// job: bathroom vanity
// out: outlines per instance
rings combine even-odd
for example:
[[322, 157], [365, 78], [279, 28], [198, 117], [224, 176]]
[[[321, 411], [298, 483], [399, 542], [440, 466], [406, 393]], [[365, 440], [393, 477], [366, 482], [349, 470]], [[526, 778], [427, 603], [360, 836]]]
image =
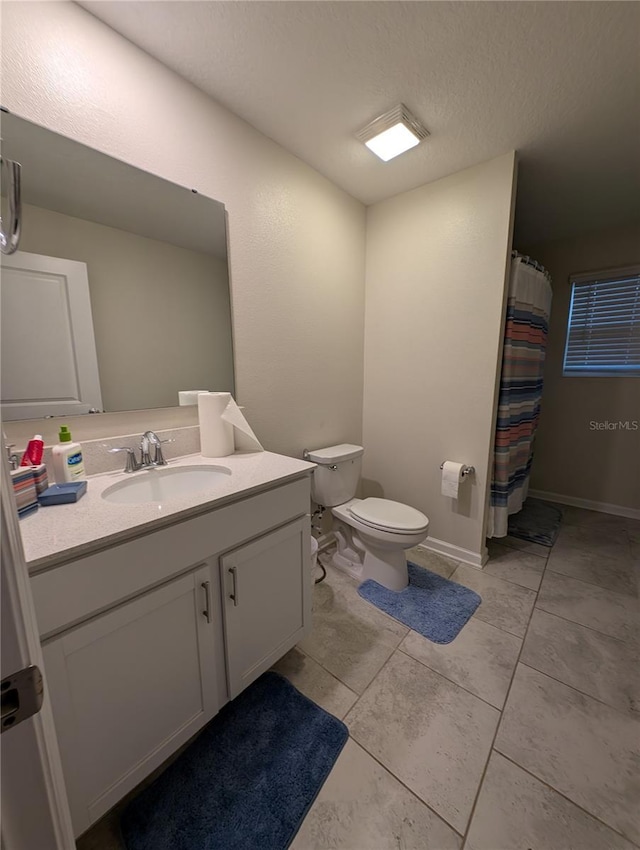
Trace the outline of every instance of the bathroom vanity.
[[45, 674], [57, 731], [75, 832], [78, 836], [206, 724], [227, 701], [238, 694], [304, 636], [311, 626], [311, 580], [309, 535], [310, 473], [314, 465], [267, 452], [210, 460], [197, 456], [182, 458], [169, 468], [223, 464], [230, 472], [207, 489], [158, 503], [114, 504], [102, 496], [120, 482], [155, 473], [153, 469], [128, 475], [108, 473], [90, 478], [87, 495], [76, 504], [44, 508], [21, 523], [45, 663]]

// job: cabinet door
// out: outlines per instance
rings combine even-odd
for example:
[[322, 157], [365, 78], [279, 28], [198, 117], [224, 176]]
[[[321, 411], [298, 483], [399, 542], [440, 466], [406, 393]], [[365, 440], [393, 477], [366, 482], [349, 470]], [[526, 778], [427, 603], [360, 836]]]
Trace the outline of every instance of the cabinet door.
[[76, 835], [83, 831], [203, 726], [219, 709], [215, 665], [215, 626], [210, 597], [212, 569], [207, 565], [151, 591], [57, 637], [43, 647], [48, 682]]
[[[2, 257], [1, 320], [1, 361], [2, 419], [7, 420], [87, 413], [91, 408], [102, 409], [102, 401], [90, 300], [87, 265], [77, 261], [17, 251], [14, 255]], [[23, 319], [29, 316], [29, 357], [23, 356], [25, 327]]]
[[305, 635], [311, 625], [311, 593], [312, 579], [310, 565], [309, 519], [302, 518], [220, 557], [221, 566], [228, 684], [231, 699], [238, 694]]

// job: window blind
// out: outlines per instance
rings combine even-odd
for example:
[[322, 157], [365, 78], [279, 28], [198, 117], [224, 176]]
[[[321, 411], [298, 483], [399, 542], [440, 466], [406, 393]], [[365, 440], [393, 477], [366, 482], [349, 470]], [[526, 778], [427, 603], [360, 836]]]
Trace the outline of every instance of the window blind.
[[640, 267], [634, 267], [571, 277], [572, 292], [564, 360], [563, 375], [597, 375], [640, 376]]

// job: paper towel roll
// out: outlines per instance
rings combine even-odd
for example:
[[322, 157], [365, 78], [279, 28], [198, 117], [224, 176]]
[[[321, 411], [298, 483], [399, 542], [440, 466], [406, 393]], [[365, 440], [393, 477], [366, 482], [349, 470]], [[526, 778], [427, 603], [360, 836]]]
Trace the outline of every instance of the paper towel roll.
[[223, 457], [234, 453], [234, 429], [232, 424], [224, 420], [222, 416], [231, 400], [231, 394], [227, 392], [214, 393], [206, 392], [197, 396], [201, 444], [201, 453], [203, 457]]
[[179, 401], [179, 406], [185, 406], [196, 405], [198, 402], [197, 398], [200, 393], [205, 392], [209, 392], [206, 390], [190, 390], [186, 391], [178, 391]]
[[445, 461], [442, 468], [442, 482], [441, 489], [442, 495], [452, 498], [457, 499], [458, 495], [459, 485], [463, 478], [462, 471], [465, 464], [449, 461]]
[[263, 448], [247, 421], [242, 412], [242, 408], [238, 406], [232, 397], [222, 415], [223, 420], [229, 423], [233, 426], [234, 440], [235, 451], [246, 451], [250, 452], [263, 451]]

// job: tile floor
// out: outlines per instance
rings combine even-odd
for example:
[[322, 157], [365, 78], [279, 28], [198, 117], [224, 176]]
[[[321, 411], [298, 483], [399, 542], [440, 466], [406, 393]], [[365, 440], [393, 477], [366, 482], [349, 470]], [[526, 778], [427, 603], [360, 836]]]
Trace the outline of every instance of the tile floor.
[[[478, 591], [484, 602], [454, 642], [445, 646], [433, 644], [358, 597], [356, 582], [329, 567], [326, 581], [315, 588], [314, 632], [275, 666], [305, 694], [347, 723], [351, 737], [292, 844], [292, 850], [596, 850], [632, 850], [640, 846], [640, 706], [637, 578], [639, 569], [640, 523], [567, 507], [558, 540], [552, 549], [510, 538], [490, 544], [490, 560], [483, 572], [423, 550], [412, 550], [410, 559]], [[77, 843], [80, 850], [120, 850], [114, 818], [106, 818]]]

